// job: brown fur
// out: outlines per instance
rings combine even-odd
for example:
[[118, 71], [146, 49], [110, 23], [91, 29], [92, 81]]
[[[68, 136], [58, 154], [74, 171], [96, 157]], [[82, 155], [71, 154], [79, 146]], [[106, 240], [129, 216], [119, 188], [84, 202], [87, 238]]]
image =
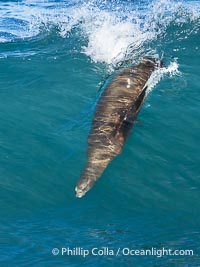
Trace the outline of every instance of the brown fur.
[[97, 104], [88, 140], [88, 160], [85, 168], [78, 182], [76, 189], [77, 197], [82, 197], [93, 185], [100, 176], [112, 159], [121, 152], [126, 139], [136, 117], [140, 109], [145, 98], [146, 86], [145, 88], [146, 83], [154, 70], [156, 65], [156, 60], [147, 58], [137, 65], [127, 68], [117, 75], [114, 78], [106, 88], [102, 94]]

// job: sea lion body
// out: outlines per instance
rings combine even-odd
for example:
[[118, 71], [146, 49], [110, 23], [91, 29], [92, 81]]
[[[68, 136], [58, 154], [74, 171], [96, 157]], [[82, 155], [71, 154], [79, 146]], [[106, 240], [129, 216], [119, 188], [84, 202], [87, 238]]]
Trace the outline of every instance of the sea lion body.
[[114, 78], [105, 89], [100, 98], [97, 104], [91, 128], [88, 139], [88, 151], [87, 149], [88, 160], [85, 168], [78, 182], [76, 189], [76, 197], [82, 197], [90, 189], [103, 172], [112, 159], [121, 153], [124, 144], [128, 134], [139, 111], [145, 98], [146, 91], [147, 87], [146, 84], [148, 80], [158, 63], [155, 59], [145, 59], [136, 66], [134, 66], [127, 68], [117, 75]]

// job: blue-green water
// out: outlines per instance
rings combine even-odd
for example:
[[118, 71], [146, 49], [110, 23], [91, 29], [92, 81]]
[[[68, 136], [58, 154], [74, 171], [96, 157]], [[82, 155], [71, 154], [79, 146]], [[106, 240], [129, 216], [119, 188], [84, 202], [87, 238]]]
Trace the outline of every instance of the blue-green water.
[[[199, 107], [200, 47], [200, 1], [175, 2], [166, 0], [153, 2], [141, 1], [27, 1], [1, 1], [0, 6], [0, 189], [0, 243], [0, 266], [108, 266], [189, 267], [200, 266], [200, 167], [199, 163], [200, 147], [200, 111]], [[113, 161], [91, 191], [83, 199], [76, 199], [74, 188], [86, 161], [87, 139], [94, 110], [101, 85], [109, 74], [114, 74], [117, 63], [130, 58], [137, 63], [144, 54], [163, 58], [165, 65], [162, 77], [149, 95], [138, 117], [139, 123], [135, 125], [121, 155]], [[52, 255], [52, 248], [79, 247], [90, 250], [95, 247], [107, 247], [116, 251], [118, 248], [143, 249], [160, 248], [181, 249], [193, 249], [194, 256], [128, 256], [120, 254], [119, 256], [83, 256]]]

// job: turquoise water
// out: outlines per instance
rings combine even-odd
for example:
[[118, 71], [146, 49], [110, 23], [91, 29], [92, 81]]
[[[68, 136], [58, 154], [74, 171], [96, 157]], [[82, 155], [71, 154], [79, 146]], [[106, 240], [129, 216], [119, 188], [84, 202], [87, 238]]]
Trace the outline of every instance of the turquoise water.
[[[199, 139], [200, 133], [199, 84], [200, 70], [199, 66], [200, 58], [200, 2], [196, 1], [177, 2], [171, 1], [69, 1], [27, 1], [1, 1], [0, 8], [0, 172], [0, 209], [1, 253], [0, 266], [128, 266], [169, 267], [173, 266], [188, 267], [200, 266], [200, 168], [199, 164], [200, 144]], [[136, 64], [144, 55], [148, 55], [164, 59], [165, 66], [147, 99], [138, 117], [139, 123], [135, 124], [122, 153], [110, 165], [91, 191], [82, 199], [76, 199], [74, 189], [86, 161], [87, 139], [95, 106], [102, 84], [111, 78], [105, 78], [116, 73], [119, 63], [129, 58]], [[100, 256], [90, 255], [86, 257], [61, 255], [62, 247], [89, 249], [105, 247], [116, 250], [120, 248], [141, 249], [161, 248], [180, 249], [193, 249], [194, 256], [128, 256], [120, 254], [119, 256]], [[52, 255], [52, 248], [60, 249], [60, 255]]]

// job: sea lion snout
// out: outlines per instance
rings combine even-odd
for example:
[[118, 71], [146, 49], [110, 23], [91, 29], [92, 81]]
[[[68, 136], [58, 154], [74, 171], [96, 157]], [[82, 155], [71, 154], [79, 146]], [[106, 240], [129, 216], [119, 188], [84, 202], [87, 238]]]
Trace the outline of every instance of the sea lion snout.
[[90, 189], [93, 185], [95, 181], [93, 181], [89, 179], [83, 179], [85, 180], [81, 180], [81, 182], [77, 184], [76, 188], [75, 189], [76, 193], [76, 197], [80, 198], [86, 194]]

